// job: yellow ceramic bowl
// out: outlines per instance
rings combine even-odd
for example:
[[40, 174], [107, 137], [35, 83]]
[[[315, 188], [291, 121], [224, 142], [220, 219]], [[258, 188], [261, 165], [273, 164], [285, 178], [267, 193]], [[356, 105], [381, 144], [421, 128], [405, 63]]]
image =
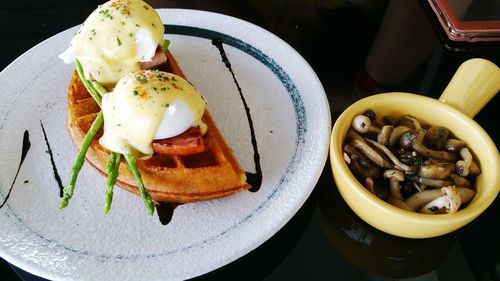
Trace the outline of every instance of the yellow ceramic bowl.
[[[332, 131], [330, 147], [330, 160], [335, 182], [343, 198], [354, 212], [366, 222], [382, 231], [398, 236], [412, 238], [425, 238], [438, 236], [457, 230], [477, 217], [495, 200], [500, 188], [500, 157], [496, 146], [488, 135], [472, 118], [500, 89], [500, 69], [491, 62], [480, 59], [473, 59], [462, 64], [439, 100], [408, 93], [384, 93], [365, 98], [353, 104], [342, 113], [335, 123]], [[354, 117], [368, 109], [374, 110], [377, 116], [390, 115], [398, 116], [408, 114], [413, 116], [424, 123], [446, 127], [458, 138], [466, 142], [479, 162], [482, 172], [477, 178], [475, 185], [477, 194], [467, 207], [453, 214], [431, 215], [410, 212], [391, 205], [378, 198], [367, 190], [363, 185], [359, 183], [350, 171], [343, 158], [343, 146], [347, 132]]]

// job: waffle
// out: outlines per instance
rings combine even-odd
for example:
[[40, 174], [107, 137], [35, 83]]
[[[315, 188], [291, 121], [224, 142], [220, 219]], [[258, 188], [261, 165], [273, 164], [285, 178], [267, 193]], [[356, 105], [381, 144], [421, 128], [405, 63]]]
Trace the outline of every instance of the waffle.
[[[154, 154], [149, 160], [137, 160], [137, 166], [140, 172], [145, 186], [153, 200], [160, 202], [184, 203], [211, 199], [225, 196], [250, 188], [246, 181], [245, 173], [227, 145], [207, 109], [202, 119], [209, 128], [203, 138], [206, 147], [204, 152], [192, 155], [182, 156]], [[80, 147], [84, 137], [100, 110], [88, 92], [75, 71], [71, 79], [68, 91], [68, 128], [75, 146]], [[99, 145], [98, 139], [102, 136], [102, 129], [96, 135], [86, 155], [86, 161], [98, 170], [101, 174], [106, 175], [106, 166], [109, 156], [109, 151]], [[119, 176], [117, 180], [117, 185], [124, 189], [139, 195], [134, 176], [128, 171], [125, 161], [121, 162], [119, 169]], [[173, 73], [186, 78], [171, 54], [167, 52], [168, 59], [166, 64], [161, 66], [161, 70]]]

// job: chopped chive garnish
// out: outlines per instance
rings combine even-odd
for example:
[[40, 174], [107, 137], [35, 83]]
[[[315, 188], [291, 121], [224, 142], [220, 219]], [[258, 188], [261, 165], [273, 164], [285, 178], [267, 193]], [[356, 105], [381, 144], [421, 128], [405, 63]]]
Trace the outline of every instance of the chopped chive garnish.
[[106, 19], [106, 17], [110, 19], [114, 19], [112, 18], [114, 17], [109, 14], [109, 10], [107, 9], [103, 10], [102, 9], [99, 13], [105, 17]]

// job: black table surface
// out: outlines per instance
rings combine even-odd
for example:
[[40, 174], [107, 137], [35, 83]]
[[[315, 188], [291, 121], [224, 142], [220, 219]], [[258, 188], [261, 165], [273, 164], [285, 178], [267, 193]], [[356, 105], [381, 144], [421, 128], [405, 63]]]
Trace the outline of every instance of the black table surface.
[[[456, 232], [430, 239], [407, 239], [395, 237], [376, 230], [356, 216], [341, 198], [334, 184], [328, 162], [313, 192], [301, 209], [278, 233], [252, 252], [232, 263], [195, 279], [202, 280], [392, 280], [500, 280], [500, 207], [497, 199], [479, 218]], [[438, 98], [460, 63], [471, 57], [484, 57], [500, 65], [500, 45], [491, 44], [477, 52], [450, 51], [439, 38], [439, 28], [431, 13], [424, 13], [426, 1], [408, 0], [396, 0], [408, 6], [399, 9], [418, 14], [412, 28], [433, 33], [422, 37], [416, 33], [409, 38], [419, 38], [413, 43], [400, 29], [410, 25], [392, 26], [383, 30], [385, 38], [393, 38], [381, 49], [396, 50], [389, 54], [398, 57], [399, 52], [406, 55], [402, 57], [414, 62], [410, 66], [394, 61], [387, 61], [373, 65], [380, 53], [387, 57], [387, 52], [380, 52], [380, 42], [375, 44], [377, 33], [388, 16], [389, 1], [380, 0], [350, 1], [334, 0], [314, 0], [190, 1], [153, 0], [148, 2], [159, 9], [172, 7], [205, 10], [231, 15], [256, 24], [270, 31], [286, 41], [306, 59], [318, 75], [327, 93], [333, 121], [347, 106], [363, 96], [382, 91], [397, 91], [412, 92]], [[17, 57], [48, 37], [83, 22], [88, 15], [101, 1], [25, 0], [3, 0], [0, 4], [0, 71]], [[499, 134], [495, 122], [498, 118], [499, 98], [495, 97], [474, 119], [490, 134], [495, 143], [499, 144]], [[11, 265], [0, 258], [0, 280], [44, 280]], [[379, 83], [374, 83], [367, 75], [367, 69], [376, 69]], [[399, 78], [383, 71], [392, 67], [401, 67]]]

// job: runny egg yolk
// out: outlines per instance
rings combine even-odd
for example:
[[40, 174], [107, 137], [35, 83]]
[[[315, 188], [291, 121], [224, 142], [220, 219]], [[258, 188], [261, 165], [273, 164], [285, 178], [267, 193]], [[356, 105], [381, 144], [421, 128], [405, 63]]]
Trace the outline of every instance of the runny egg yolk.
[[202, 121], [206, 103], [204, 99], [190, 83], [181, 77], [170, 73], [153, 70], [145, 70], [131, 73], [120, 79], [113, 91], [103, 96], [102, 103], [102, 109], [104, 116], [104, 133], [99, 141], [102, 146], [112, 151], [124, 154], [132, 153], [144, 158], [153, 154], [152, 144], [153, 140], [172, 137], [180, 134], [192, 127], [199, 126], [203, 135], [208, 127]]
[[140, 70], [140, 62], [151, 61], [158, 46], [162, 42], [164, 34], [164, 27], [159, 16], [155, 10], [142, 0], [113, 0], [100, 5], [85, 21], [83, 25], [71, 41], [70, 46], [60, 57], [67, 63], [71, 63], [76, 59], [80, 60], [86, 76], [90, 79], [89, 75], [98, 82], [107, 86], [113, 86], [124, 75], [131, 72]]

